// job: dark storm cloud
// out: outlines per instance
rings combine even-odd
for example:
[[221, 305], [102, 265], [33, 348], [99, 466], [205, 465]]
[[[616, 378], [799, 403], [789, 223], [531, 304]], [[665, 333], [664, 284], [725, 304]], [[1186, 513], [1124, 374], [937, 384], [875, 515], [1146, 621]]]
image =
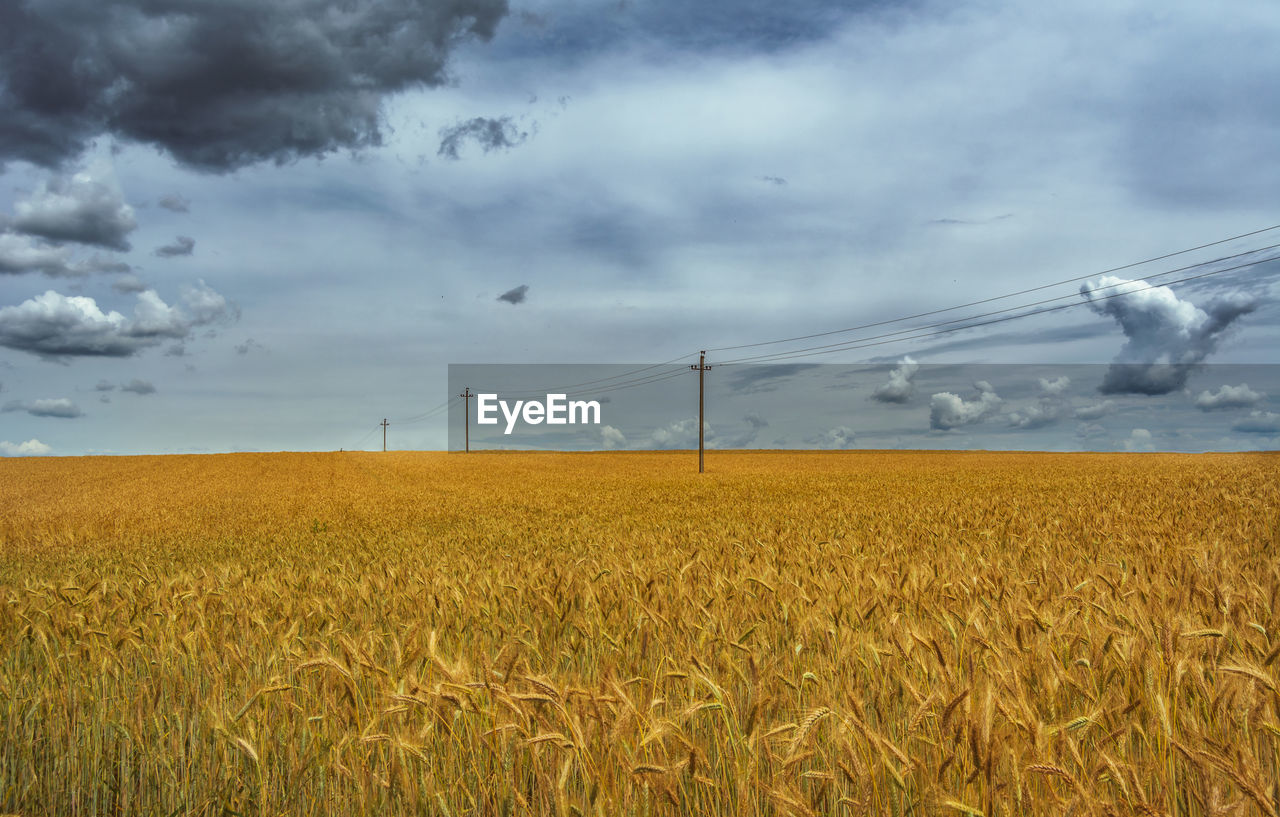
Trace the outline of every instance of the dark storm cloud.
[[460, 157], [460, 149], [465, 142], [472, 141], [479, 145], [485, 154], [500, 149], [508, 149], [522, 144], [528, 137], [527, 132], [520, 131], [509, 116], [498, 118], [477, 117], [440, 131], [441, 140], [437, 155], [457, 161]]
[[798, 0], [784, 4], [767, 0], [729, 0], [713, 3], [692, 3], [685, 0], [654, 0], [611, 4], [555, 4], [522, 21], [526, 24], [508, 32], [507, 48], [517, 53], [553, 51], [560, 59], [571, 60], [624, 48], [629, 44], [650, 48], [660, 43], [663, 47], [700, 54], [716, 51], [733, 52], [775, 52], [826, 39], [838, 28], [841, 21], [861, 9], [876, 10], [886, 4], [872, 0], [860, 0], [854, 3], [832, 3], [827, 0]]
[[528, 285], [521, 285], [510, 290], [498, 296], [496, 300], [507, 302], [513, 305], [522, 303], [526, 300], [528, 289]]
[[168, 257], [189, 256], [193, 254], [195, 243], [195, 239], [187, 236], [177, 236], [173, 244], [165, 245], [160, 247], [155, 250], [155, 255], [168, 258]]
[[163, 196], [158, 200], [157, 204], [161, 207], [175, 213], [188, 213], [190, 209], [190, 201], [181, 195], [173, 194]]
[[11, 401], [5, 404], [0, 411], [7, 413], [21, 411], [36, 417], [69, 419], [83, 416], [83, 412], [70, 400], [66, 398], [59, 398], [55, 399], [42, 399], [30, 401]]
[[381, 144], [381, 106], [386, 95], [413, 87], [437, 86], [449, 80], [445, 66], [453, 46], [466, 37], [490, 38], [508, 9], [506, 0], [282, 0], [271, 2], [216, 2], [212, 0], [66, 0], [56, 3], [3, 3], [0, 11], [0, 162], [17, 158], [52, 167], [78, 155], [95, 136], [104, 133], [159, 146], [188, 166], [219, 173], [267, 159], [276, 162]]
[[1144, 280], [1130, 281], [1112, 276], [1103, 276], [1080, 286], [1080, 291], [1096, 314], [1112, 316], [1124, 332], [1126, 341], [1115, 361], [1108, 369], [1099, 390], [1105, 394], [1134, 394], [1161, 395], [1183, 388], [1192, 371], [1215, 351], [1224, 334], [1238, 318], [1255, 310], [1258, 302], [1251, 296], [1232, 294], [1215, 299], [1202, 309], [1179, 297], [1166, 286], [1150, 287]]
[[819, 364], [777, 364], [773, 365], [750, 365], [734, 368], [726, 380], [731, 393], [746, 394], [774, 391], [787, 379], [802, 372], [819, 367]]
[[126, 236], [137, 227], [133, 209], [123, 199], [118, 190], [87, 174], [78, 174], [68, 177], [55, 177], [44, 184], [31, 196], [15, 203], [14, 231], [56, 242], [75, 242], [124, 252], [131, 248]]
[[133, 316], [127, 317], [116, 311], [104, 312], [93, 298], [82, 296], [65, 296], [51, 290], [18, 305], [0, 308], [0, 346], [52, 359], [81, 356], [127, 357], [168, 340], [183, 340], [190, 336], [195, 328], [232, 318], [236, 315], [234, 306], [202, 283], [184, 291], [181, 305], [167, 305], [154, 291], [148, 290], [138, 294]]

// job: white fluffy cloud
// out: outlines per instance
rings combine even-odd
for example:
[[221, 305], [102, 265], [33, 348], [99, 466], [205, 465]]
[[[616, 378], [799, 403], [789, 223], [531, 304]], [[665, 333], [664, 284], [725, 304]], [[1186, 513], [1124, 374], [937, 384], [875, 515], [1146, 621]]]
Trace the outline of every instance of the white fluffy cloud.
[[1051, 396], [1061, 395], [1069, 388], [1071, 381], [1068, 376], [1063, 375], [1052, 379], [1042, 378], [1038, 378], [1038, 384], [1043, 394]]
[[8, 441], [0, 441], [0, 456], [11, 457], [36, 456], [43, 456], [52, 453], [51, 447], [34, 438], [20, 443], [12, 443]]
[[1152, 443], [1152, 435], [1150, 431], [1144, 428], [1135, 428], [1131, 432], [1128, 438], [1123, 442], [1123, 446], [1126, 451], [1133, 452], [1147, 452], [1154, 451], [1154, 447]]
[[0, 346], [53, 358], [76, 356], [127, 357], [169, 339], [186, 339], [196, 327], [234, 316], [234, 309], [223, 297], [201, 283], [184, 291], [182, 305], [167, 305], [153, 289], [137, 294], [133, 317], [128, 317], [114, 310], [104, 312], [93, 298], [85, 296], [65, 296], [51, 290], [17, 305], [0, 308]]
[[912, 381], [919, 368], [919, 364], [908, 355], [903, 358], [899, 363], [889, 374], [888, 381], [875, 389], [871, 397], [879, 402], [899, 404], [908, 402], [914, 391], [914, 385]]
[[932, 395], [930, 410], [930, 427], [939, 430], [946, 430], [979, 422], [995, 411], [1003, 402], [988, 382], [979, 381], [974, 384], [979, 393], [976, 399], [967, 401], [952, 392], [943, 392]]
[[850, 448], [855, 442], [855, 432], [848, 427], [842, 425], [825, 431], [819, 434], [806, 438], [804, 442], [817, 448], [829, 450], [842, 450]]
[[1238, 386], [1223, 385], [1215, 393], [1207, 390], [1201, 392], [1195, 400], [1196, 407], [1203, 411], [1211, 411], [1220, 409], [1243, 408], [1254, 406], [1266, 398], [1266, 394], [1255, 391], [1249, 387], [1246, 382]]
[[1008, 416], [1010, 426], [1015, 428], [1026, 429], [1040, 428], [1055, 423], [1060, 415], [1060, 408], [1057, 403], [1043, 398], [1039, 404], [1030, 406], [1011, 412]]
[[[683, 449], [696, 448], [698, 441], [698, 423], [696, 417], [674, 422], [666, 426], [656, 429], [650, 436], [649, 447], [657, 449]], [[703, 429], [704, 445], [715, 435], [709, 423], [705, 423]]]
[[626, 447], [627, 441], [625, 435], [618, 429], [610, 425], [603, 425], [600, 429], [601, 440], [603, 447], [607, 450], [621, 449]]

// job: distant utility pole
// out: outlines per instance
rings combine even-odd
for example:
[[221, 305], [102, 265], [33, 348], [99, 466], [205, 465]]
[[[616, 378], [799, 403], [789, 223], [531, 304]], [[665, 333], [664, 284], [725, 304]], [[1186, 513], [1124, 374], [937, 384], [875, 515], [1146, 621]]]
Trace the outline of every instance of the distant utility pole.
[[463, 393], [458, 396], [464, 398], [464, 426], [465, 452], [469, 454], [469, 399], [472, 395], [469, 390], [469, 387], [465, 387]]
[[385, 417], [384, 420], [380, 424], [383, 430], [383, 452], [386, 452], [386, 430], [388, 425], [388, 421]]
[[699, 399], [698, 432], [699, 473], [704, 473], [704, 373], [713, 367], [705, 365], [705, 349], [700, 354], [699, 365], [689, 365], [691, 369], [698, 371], [699, 375], [698, 381]]

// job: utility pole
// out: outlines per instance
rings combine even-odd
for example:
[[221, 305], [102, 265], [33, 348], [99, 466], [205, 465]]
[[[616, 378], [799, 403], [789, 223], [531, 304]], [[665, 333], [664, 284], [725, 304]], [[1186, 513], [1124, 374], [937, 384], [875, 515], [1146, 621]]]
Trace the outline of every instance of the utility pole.
[[463, 393], [458, 396], [464, 398], [464, 426], [465, 452], [469, 454], [469, 399], [472, 395], [469, 390], [469, 387], [465, 387]]
[[704, 373], [713, 367], [705, 365], [705, 349], [700, 354], [699, 365], [689, 365], [691, 369], [698, 371], [699, 375], [698, 382], [699, 398], [698, 433], [699, 473], [704, 473]]
[[380, 424], [383, 430], [383, 452], [386, 452], [386, 430], [388, 425], [388, 421], [385, 417], [384, 420]]

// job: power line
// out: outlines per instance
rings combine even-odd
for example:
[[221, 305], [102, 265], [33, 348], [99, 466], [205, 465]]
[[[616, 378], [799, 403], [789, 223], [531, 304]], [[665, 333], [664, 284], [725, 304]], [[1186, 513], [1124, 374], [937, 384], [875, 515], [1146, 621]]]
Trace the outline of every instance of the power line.
[[[1001, 300], [1084, 280], [1089, 278], [1121, 271], [1245, 238], [1280, 229], [1280, 224], [1272, 226], [1136, 262], [1085, 275], [1075, 277], [1014, 292], [944, 308], [919, 313], [912, 315], [845, 328], [775, 340], [713, 348], [706, 351], [710, 352], [727, 351], [806, 340], [883, 326], [935, 315]], [[1271, 247], [1248, 251], [1257, 252]]]
[[449, 407], [458, 398], [452, 397], [424, 413], [409, 418], [393, 421], [399, 425], [410, 424], [423, 421], [437, 415]]
[[[717, 364], [723, 366], [766, 361], [772, 362], [831, 353], [935, 336], [1078, 307], [1131, 294], [1256, 266], [1271, 261], [1280, 260], [1280, 253], [1270, 257], [1157, 284], [1151, 284], [1095, 298], [1091, 301], [1076, 301], [1014, 315], [1006, 315], [986, 321], [968, 322], [978, 318], [1014, 311], [1075, 297], [1075, 294], [1035, 302], [966, 318], [842, 342], [763, 355], [757, 355], [725, 361]], [[959, 322], [965, 322], [964, 325], [938, 329]], [[1114, 284], [1099, 289], [1112, 289], [1124, 284]]]

